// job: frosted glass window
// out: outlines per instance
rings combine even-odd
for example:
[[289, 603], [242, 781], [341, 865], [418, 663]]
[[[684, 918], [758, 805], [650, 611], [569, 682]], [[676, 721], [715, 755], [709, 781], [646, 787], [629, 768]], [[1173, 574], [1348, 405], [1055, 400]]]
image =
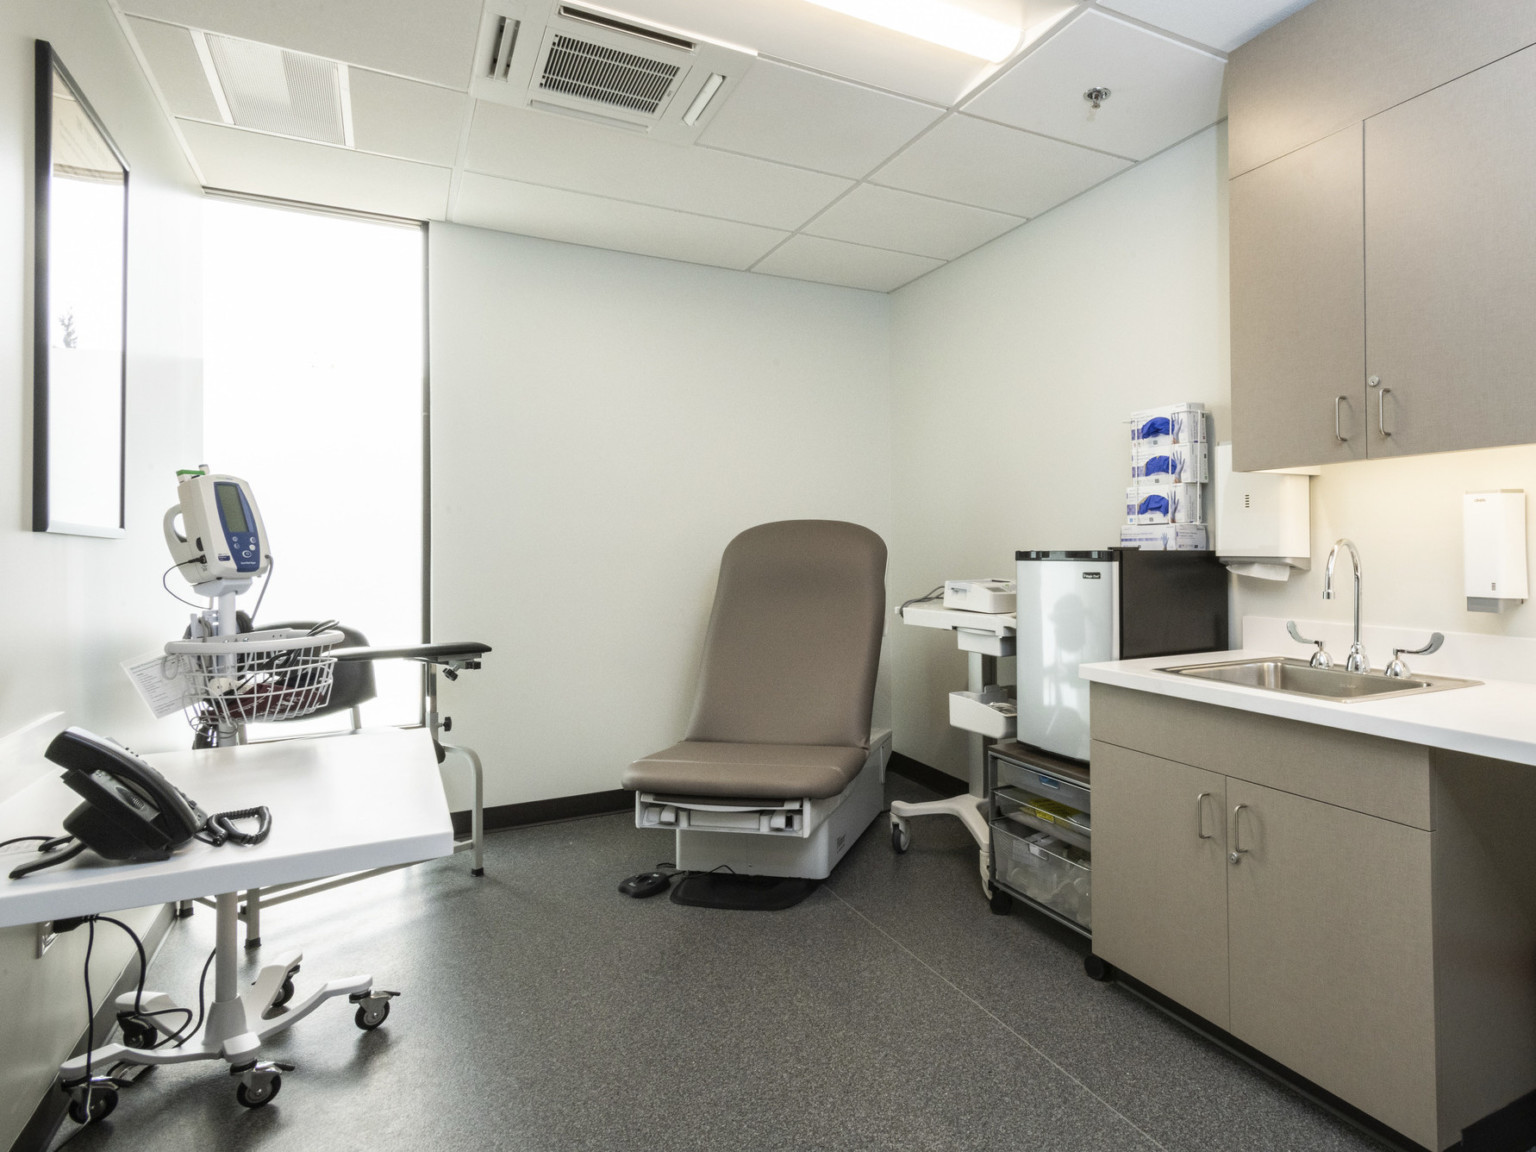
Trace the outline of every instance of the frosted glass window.
[[[363, 632], [371, 644], [409, 644], [422, 639], [424, 586], [424, 234], [420, 228], [209, 197], [205, 204], [204, 279], [205, 297], [204, 462], [250, 482], [267, 528], [275, 565], [256, 625], [335, 618]], [[421, 720], [422, 672], [417, 663], [377, 662], [378, 699], [363, 706], [364, 725], [414, 724]], [[252, 726], [254, 739], [348, 728], [346, 712], [315, 720]], [[246, 612], [255, 607], [259, 584], [239, 600]]]

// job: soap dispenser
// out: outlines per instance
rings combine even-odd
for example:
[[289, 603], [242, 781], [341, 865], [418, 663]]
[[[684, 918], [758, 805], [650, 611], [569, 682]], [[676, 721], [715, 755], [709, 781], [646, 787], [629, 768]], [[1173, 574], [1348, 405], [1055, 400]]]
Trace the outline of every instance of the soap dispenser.
[[1468, 611], [1497, 613], [1526, 600], [1528, 595], [1528, 574], [1526, 532], [1526, 498], [1523, 490], [1500, 490], [1464, 494], [1464, 570]]

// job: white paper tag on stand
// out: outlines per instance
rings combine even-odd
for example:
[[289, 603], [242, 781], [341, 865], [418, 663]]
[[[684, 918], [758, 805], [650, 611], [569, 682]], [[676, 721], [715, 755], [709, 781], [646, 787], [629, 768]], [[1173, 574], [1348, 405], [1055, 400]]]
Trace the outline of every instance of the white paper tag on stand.
[[122, 661], [122, 667], [137, 689], [141, 698], [157, 719], [166, 717], [183, 709], [190, 688], [183, 674], [181, 661], [162, 652]]

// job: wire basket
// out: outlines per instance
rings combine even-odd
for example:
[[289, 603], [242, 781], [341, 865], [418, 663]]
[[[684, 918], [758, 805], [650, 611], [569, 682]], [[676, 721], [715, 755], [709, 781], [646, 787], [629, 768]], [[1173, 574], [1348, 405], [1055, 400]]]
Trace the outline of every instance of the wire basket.
[[296, 629], [276, 629], [231, 636], [206, 637], [172, 641], [164, 649], [183, 685], [183, 706], [190, 725], [199, 732], [213, 727], [227, 731], [249, 723], [289, 720], [310, 714], [328, 704], [333, 684], [335, 658], [326, 652], [344, 639], [343, 633], [335, 629], [312, 633]]

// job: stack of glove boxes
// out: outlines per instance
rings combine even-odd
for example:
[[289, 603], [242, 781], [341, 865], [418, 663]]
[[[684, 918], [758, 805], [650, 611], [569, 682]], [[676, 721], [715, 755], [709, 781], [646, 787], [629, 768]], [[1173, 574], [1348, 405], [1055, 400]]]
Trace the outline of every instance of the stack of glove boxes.
[[1209, 537], [1205, 519], [1206, 491], [1209, 480], [1209, 449], [1206, 413], [1202, 404], [1185, 403], [1140, 411], [1132, 416], [1130, 449], [1131, 481], [1126, 497], [1126, 518], [1121, 530], [1121, 546], [1153, 550], [1207, 550]]

